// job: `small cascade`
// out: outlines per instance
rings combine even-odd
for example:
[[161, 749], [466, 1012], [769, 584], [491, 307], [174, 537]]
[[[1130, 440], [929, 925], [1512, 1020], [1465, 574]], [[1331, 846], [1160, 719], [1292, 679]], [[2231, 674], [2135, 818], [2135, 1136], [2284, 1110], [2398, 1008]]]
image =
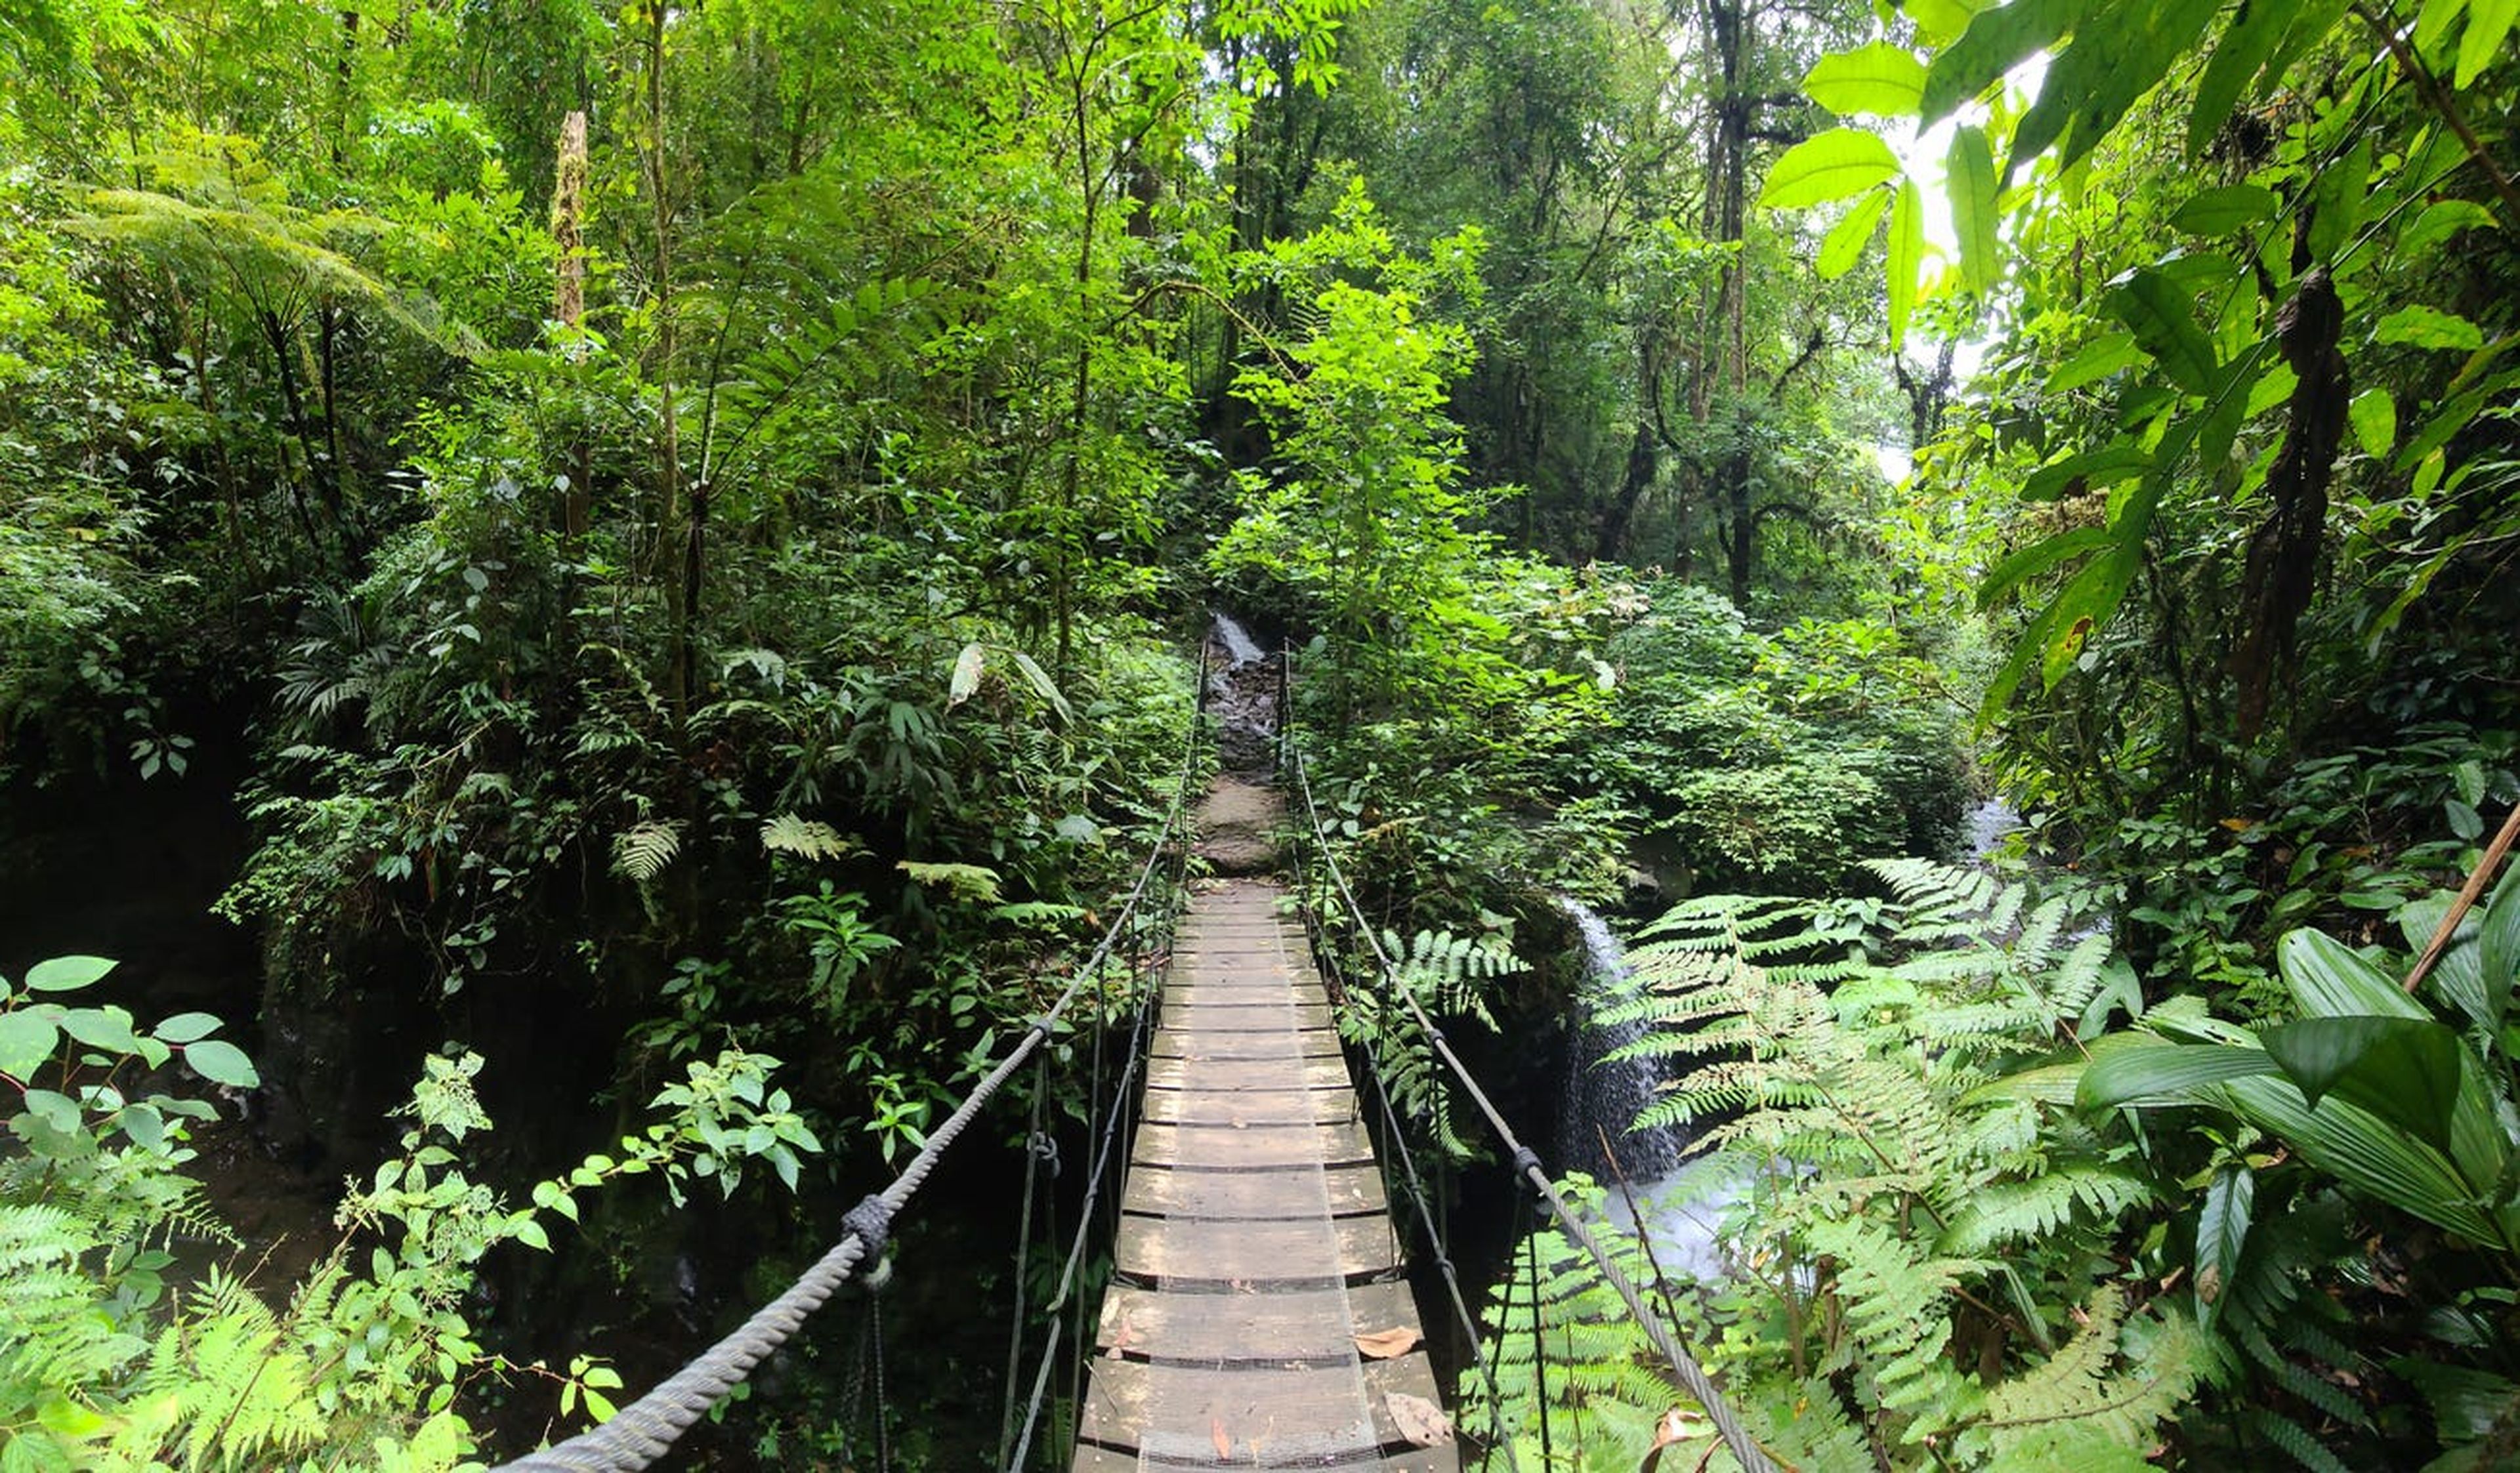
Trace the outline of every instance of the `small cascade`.
[[1587, 969], [1569, 1041], [1569, 1054], [1557, 1155], [1559, 1170], [1584, 1170], [1608, 1184], [1618, 1177], [1602, 1158], [1600, 1136], [1608, 1136], [1627, 1180], [1639, 1185], [1670, 1176], [1679, 1166], [1684, 1140], [1672, 1127], [1634, 1131], [1636, 1116], [1655, 1100], [1662, 1076], [1658, 1063], [1650, 1058], [1612, 1059], [1607, 1056], [1645, 1036], [1644, 1024], [1632, 1021], [1604, 1025], [1598, 1021], [1598, 1011], [1630, 995], [1633, 983], [1623, 948], [1602, 917], [1577, 901], [1560, 896], [1556, 902], [1575, 923], [1586, 947]]
[[1999, 795], [1982, 801], [1970, 810], [1965, 821], [1965, 851], [1961, 858], [1970, 863], [1984, 864], [1995, 850], [2013, 834], [2025, 826], [2022, 818], [2014, 807]]
[[1231, 615], [1220, 609], [1213, 612], [1214, 641], [1228, 655], [1230, 670], [1261, 661], [1267, 656], [1244, 627]]

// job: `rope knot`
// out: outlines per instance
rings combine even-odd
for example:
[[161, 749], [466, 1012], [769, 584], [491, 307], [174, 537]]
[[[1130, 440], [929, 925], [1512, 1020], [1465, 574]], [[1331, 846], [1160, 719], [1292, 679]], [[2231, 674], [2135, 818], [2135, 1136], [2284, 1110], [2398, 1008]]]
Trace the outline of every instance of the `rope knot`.
[[1517, 1145], [1512, 1157], [1512, 1167], [1517, 1175], [1526, 1177], [1543, 1171], [1541, 1162], [1534, 1151], [1527, 1145]]
[[894, 1208], [878, 1193], [871, 1193], [843, 1215], [841, 1222], [843, 1228], [858, 1239], [864, 1252], [859, 1262], [872, 1272], [880, 1260], [888, 1241], [888, 1230]]

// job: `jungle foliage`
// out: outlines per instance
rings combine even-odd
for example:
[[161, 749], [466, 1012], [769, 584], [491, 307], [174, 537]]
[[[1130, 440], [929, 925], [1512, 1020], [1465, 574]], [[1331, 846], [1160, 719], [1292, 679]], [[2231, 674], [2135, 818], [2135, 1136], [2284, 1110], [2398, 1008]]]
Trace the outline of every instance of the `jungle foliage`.
[[[2520, 793], [2518, 368], [2520, 11], [2505, 0], [1313, 0], [436, 5], [40, 0], [0, 10], [0, 880], [40, 863], [38, 790], [127, 833], [209, 783], [251, 840], [217, 908], [260, 958], [206, 1010], [0, 936], [1, 1256], [0, 1462], [444, 1467], [601, 1410], [617, 1371], [560, 1343], [590, 1304], [682, 1345], [825, 1241], [819, 1205], [903, 1157], [1091, 941], [1182, 781], [1195, 679], [1184, 638], [1227, 605], [1282, 644], [1329, 835], [1374, 935], [1413, 938], [1402, 982], [1469, 1035], [1555, 1037], [1559, 895], [1664, 919], [1626, 1006], [1734, 1207], [1732, 1272], [1665, 1298], [1779, 1454], [1810, 1467], [2494, 1466], [2513, 1437], [2510, 934], [2520, 904], [2493, 836]], [[1505, 1415], [1525, 1454], [1611, 1467], [1703, 1437], [1567, 1246], [1542, 1233], [1497, 1295]], [[233, 1133], [340, 1204], [341, 1250], [298, 1282], [227, 1259], [188, 1151]], [[727, 1412], [712, 1457], [848, 1456], [836, 1365]], [[1449, 1159], [1475, 1161], [1420, 1041], [1362, 1004], [1346, 1031], [1392, 1071]], [[2000, 794], [2027, 823], [1982, 869], [1947, 869], [1970, 803]], [[997, 1134], [1072, 1122], [1080, 1088], [1056, 1069]], [[989, 1269], [977, 1285], [1020, 1315], [1032, 1289]], [[746, 1228], [792, 1190], [804, 1224]]]

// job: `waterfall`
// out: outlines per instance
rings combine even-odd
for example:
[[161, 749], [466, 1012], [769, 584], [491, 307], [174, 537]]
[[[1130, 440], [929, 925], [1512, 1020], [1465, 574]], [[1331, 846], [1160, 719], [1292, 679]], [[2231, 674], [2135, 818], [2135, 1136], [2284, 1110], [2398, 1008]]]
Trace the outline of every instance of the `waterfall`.
[[2022, 817], [2012, 805], [1999, 795], [1982, 801], [1970, 810], [1965, 823], [1965, 852], [1961, 857], [1965, 862], [1982, 864], [2001, 844], [2024, 826]]
[[1212, 614], [1216, 641], [1229, 655], [1229, 670], [1265, 659], [1264, 652], [1240, 623], [1220, 609]]
[[1623, 948], [1602, 917], [1577, 901], [1560, 896], [1556, 902], [1574, 922], [1585, 944], [1587, 966], [1569, 1037], [1569, 1059], [1560, 1120], [1559, 1170], [1585, 1170], [1606, 1184], [1617, 1179], [1601, 1152], [1600, 1136], [1607, 1134], [1627, 1179], [1640, 1187], [1671, 1175], [1679, 1165], [1683, 1141], [1673, 1128], [1633, 1131], [1636, 1116], [1656, 1098], [1663, 1075], [1656, 1060], [1648, 1058], [1611, 1059], [1606, 1056], [1645, 1036], [1645, 1026], [1637, 1020], [1605, 1025], [1597, 1020], [1599, 1011], [1632, 995], [1633, 983]]

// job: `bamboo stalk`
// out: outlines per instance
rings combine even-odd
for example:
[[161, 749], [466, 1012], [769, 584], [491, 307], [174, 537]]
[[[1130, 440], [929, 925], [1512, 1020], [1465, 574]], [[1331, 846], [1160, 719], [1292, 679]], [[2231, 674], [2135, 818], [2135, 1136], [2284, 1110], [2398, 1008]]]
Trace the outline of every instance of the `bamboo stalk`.
[[2436, 929], [2428, 945], [2404, 983], [2404, 991], [2411, 995], [2446, 951], [2460, 921], [2481, 896], [2500, 863], [2520, 837], [2520, 803], [2516, 801], [2501, 826]]

